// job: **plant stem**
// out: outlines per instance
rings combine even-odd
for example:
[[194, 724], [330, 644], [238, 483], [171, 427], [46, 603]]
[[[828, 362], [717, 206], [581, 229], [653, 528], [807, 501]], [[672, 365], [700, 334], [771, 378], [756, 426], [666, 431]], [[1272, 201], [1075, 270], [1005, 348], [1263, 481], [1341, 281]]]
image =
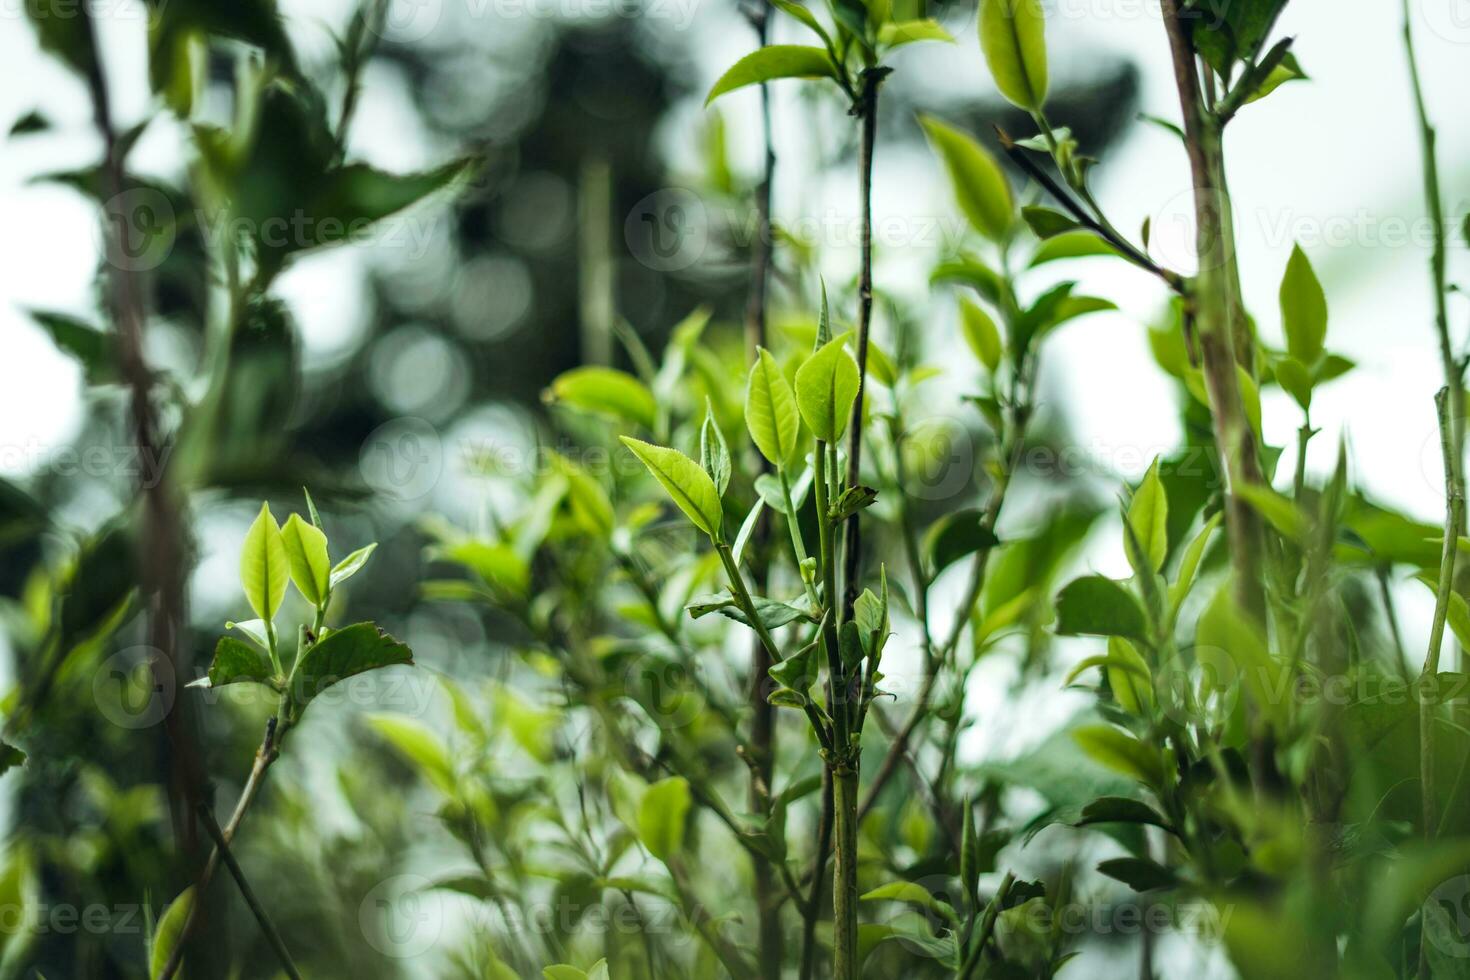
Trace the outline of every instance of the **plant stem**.
[[[1411, 26], [1411, 15], [1408, 0], [1403, 1], [1403, 37], [1419, 126], [1423, 160], [1423, 177], [1426, 205], [1434, 235], [1430, 266], [1435, 306], [1435, 326], [1445, 384], [1448, 388], [1451, 457], [1448, 461], [1463, 496], [1466, 410], [1464, 383], [1464, 361], [1456, 356], [1449, 330], [1447, 303], [1448, 289], [1446, 278], [1447, 252], [1447, 235], [1437, 162], [1437, 133], [1430, 120], [1421, 82]], [[1455, 529], [1457, 534], [1466, 534], [1466, 521], [1463, 512]]]
[[207, 803], [201, 800], [196, 809], [201, 821], [237, 885], [243, 898], [279, 959], [287, 975], [292, 980], [301, 980], [301, 976], [294, 963], [277, 929], [255, 894], [233, 854]]
[[[277, 716], [272, 716], [267, 722], [264, 736], [255, 756], [251, 771], [230, 819], [220, 834], [226, 845], [232, 841], [244, 817], [260, 788], [267, 769], [279, 757], [279, 739], [284, 736], [285, 728], [278, 728]], [[198, 920], [204, 903], [204, 894], [217, 868], [221, 854], [217, 846], [202, 868], [194, 890], [195, 898], [181, 930], [176, 944], [157, 980], [170, 980], [178, 970], [188, 939]]]
[[[1434, 735], [1434, 706], [1428, 703], [1427, 693], [1439, 670], [1440, 653], [1452, 591], [1458, 544], [1458, 529], [1463, 519], [1464, 491], [1458, 480], [1454, 463], [1454, 438], [1450, 404], [1450, 389], [1446, 387], [1437, 392], [1436, 401], [1447, 501], [1441, 559], [1429, 645], [1421, 677], [1419, 704], [1420, 739], [1420, 768], [1423, 832], [1428, 839], [1436, 835], [1438, 816], [1434, 783], [1435, 754]], [[1427, 976], [1427, 934], [1421, 935], [1419, 976]]]
[[1226, 509], [1231, 561], [1238, 605], [1265, 624], [1265, 600], [1261, 577], [1264, 540], [1261, 522], [1253, 509], [1236, 491], [1241, 486], [1263, 483], [1253, 433], [1245, 414], [1237, 372], [1241, 352], [1237, 352], [1234, 322], [1241, 305], [1229, 270], [1234, 247], [1223, 184], [1224, 172], [1220, 125], [1201, 100], [1195, 54], [1187, 27], [1180, 18], [1180, 0], [1162, 0], [1163, 20], [1170, 44], [1184, 124], [1185, 140], [1194, 184], [1199, 269], [1191, 284], [1190, 296], [1197, 325], [1205, 381], [1222, 468], [1228, 479]]
[[[858, 318], [856, 350], [859, 373], [859, 384], [848, 427], [847, 463], [847, 487], [859, 486], [862, 443], [862, 428], [873, 293], [872, 262], [872, 178], [874, 152], [876, 141], [878, 88], [890, 69], [870, 68], [862, 73], [859, 97], [854, 110], [860, 118], [861, 130], [859, 149], [860, 238], [861, 260], [858, 289]], [[845, 532], [843, 587], [845, 591], [843, 600], [844, 620], [851, 611], [859, 593], [861, 540], [859, 511], [847, 517]]]
[[827, 882], [826, 869], [831, 846], [834, 816], [834, 800], [831, 768], [824, 767], [822, 775], [822, 809], [819, 818], [809, 897], [804, 907], [803, 941], [799, 976], [801, 980], [811, 980], [815, 963], [816, 939], [816, 928]]
[[[771, 201], [775, 166], [769, 85], [760, 84], [764, 169], [755, 197], [758, 221], [746, 326], [748, 356], [754, 364], [758, 349], [766, 345], [767, 295], [773, 245], [770, 227]], [[753, 813], [766, 813], [769, 808], [769, 792], [775, 769], [775, 710], [767, 698], [771, 657], [763, 642], [752, 642], [751, 669], [748, 685], [748, 702], [751, 713], [749, 805]], [[777, 892], [771, 864], [763, 855], [751, 855], [757, 913], [759, 975], [767, 980], [779, 980], [783, 957], [783, 941]], [[770, 20], [768, 4], [762, 3], [750, 14], [762, 49], [769, 43]], [[753, 543], [759, 548], [769, 537], [769, 514], [762, 514], [754, 531]], [[765, 591], [765, 569], [758, 573], [758, 587]], [[798, 541], [794, 517], [789, 519], [794, 543]], [[784, 491], [787, 487], [784, 467], [778, 467]], [[761, 457], [762, 470], [770, 470], [765, 460]]]
[[858, 894], [857, 874], [858, 782], [858, 758], [855, 753], [851, 760], [831, 766], [834, 802], [833, 832], [834, 836], [833, 904], [834, 922], [834, 977], [838, 980], [856, 980], [858, 973], [857, 950], [857, 916]]

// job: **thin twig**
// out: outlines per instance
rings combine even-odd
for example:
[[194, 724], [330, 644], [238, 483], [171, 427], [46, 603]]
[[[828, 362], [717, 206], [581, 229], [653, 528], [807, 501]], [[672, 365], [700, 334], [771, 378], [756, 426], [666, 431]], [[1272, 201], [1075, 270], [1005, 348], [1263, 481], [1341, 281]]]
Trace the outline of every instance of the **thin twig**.
[[[272, 716], [267, 723], [262, 743], [257, 751], [251, 771], [230, 819], [223, 829], [221, 836], [227, 844], [232, 842], [246, 812], [257, 794], [267, 770], [279, 755], [278, 733], [278, 725], [276, 716]], [[178, 970], [188, 938], [198, 922], [203, 904], [203, 896], [217, 868], [221, 851], [216, 847], [202, 869], [194, 889], [195, 899], [182, 927], [176, 944], [159, 975], [159, 980], [170, 980]]]
[[207, 802], [201, 800], [196, 808], [197, 814], [238, 887], [242, 896], [280, 960], [285, 971], [292, 980], [300, 980], [300, 975], [277, 929], [255, 894], [223, 835]]

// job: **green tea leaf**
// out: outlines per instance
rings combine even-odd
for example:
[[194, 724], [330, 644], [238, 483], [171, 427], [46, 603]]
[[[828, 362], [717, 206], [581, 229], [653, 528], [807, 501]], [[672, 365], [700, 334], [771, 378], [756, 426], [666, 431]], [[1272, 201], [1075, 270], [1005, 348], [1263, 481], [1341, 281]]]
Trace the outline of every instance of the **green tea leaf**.
[[329, 687], [351, 676], [382, 667], [414, 663], [411, 649], [370, 622], [361, 622], [329, 633], [307, 649], [293, 669], [289, 693], [293, 713], [298, 717], [311, 701]]
[[962, 333], [966, 342], [979, 361], [991, 372], [995, 371], [999, 365], [1003, 351], [1003, 345], [999, 330], [994, 320], [981, 308], [970, 300], [962, 299], [960, 304]]
[[1113, 636], [1108, 638], [1108, 658], [1110, 662], [1106, 668], [1109, 684], [1114, 696], [1122, 707], [1135, 716], [1146, 717], [1152, 708], [1154, 697], [1152, 676], [1147, 664], [1132, 643], [1121, 637]]
[[321, 530], [303, 520], [299, 514], [292, 513], [281, 530], [281, 538], [289, 561], [291, 577], [304, 597], [314, 606], [321, 606], [329, 594], [332, 567], [328, 555], [327, 538]]
[[1071, 217], [1046, 207], [1030, 205], [1022, 208], [1022, 216], [1027, 225], [1039, 239], [1046, 240], [1065, 233], [1077, 231], [1081, 227], [1078, 221]]
[[670, 777], [649, 786], [639, 805], [637, 818], [639, 839], [654, 857], [665, 861], [682, 849], [685, 833], [685, 821], [691, 805], [691, 794], [687, 781], [681, 777]]
[[714, 482], [718, 494], [722, 497], [729, 483], [731, 476], [731, 458], [726, 441], [715, 419], [712, 403], [707, 401], [707, 409], [700, 436], [701, 466]]
[[1117, 582], [1102, 576], [1095, 575], [1076, 579], [1063, 588], [1057, 598], [1057, 614], [1056, 633], [1063, 635], [1081, 635], [1085, 634], [1141, 638], [1144, 634], [1146, 621], [1144, 612], [1134, 595]]
[[750, 371], [746, 394], [745, 420], [752, 439], [763, 456], [774, 466], [787, 466], [795, 459], [798, 451], [801, 420], [794, 391], [772, 355], [765, 348], [758, 348], [756, 362]]
[[257, 616], [266, 621], [272, 621], [283, 600], [291, 573], [288, 558], [280, 530], [267, 504], [263, 503], [245, 538], [240, 565], [240, 578], [248, 602]]
[[1127, 519], [1150, 566], [1146, 569], [1135, 568], [1140, 573], [1156, 572], [1162, 569], [1168, 550], [1168, 503], [1166, 494], [1158, 474], [1159, 462], [1157, 456], [1134, 494], [1128, 510]]
[[1162, 772], [1162, 761], [1158, 750], [1114, 727], [1103, 725], [1086, 725], [1073, 730], [1072, 737], [1085, 754], [1103, 766], [1151, 785], [1157, 784]]
[[374, 713], [366, 716], [366, 723], [395, 750], [418, 769], [430, 783], [447, 796], [454, 796], [456, 784], [453, 762], [448, 748], [439, 735], [417, 718], [395, 713]]
[[1291, 356], [1285, 356], [1276, 361], [1273, 368], [1276, 379], [1281, 388], [1289, 394], [1304, 411], [1310, 409], [1314, 381], [1312, 373], [1302, 362]]
[[940, 914], [950, 921], [957, 924], [960, 920], [953, 907], [935, 896], [927, 889], [919, 884], [903, 881], [895, 881], [868, 891], [860, 896], [861, 901], [896, 901], [920, 906]]
[[1173, 888], [1179, 881], [1172, 871], [1152, 860], [1136, 858], [1117, 858], [1104, 861], [1098, 865], [1098, 871], [1127, 885], [1140, 893], [1158, 889]]
[[971, 554], [995, 547], [999, 544], [999, 538], [984, 524], [985, 513], [977, 508], [965, 508], [943, 516], [932, 525], [925, 538], [925, 548], [932, 574], [937, 576], [952, 564]]
[[713, 86], [706, 99], [706, 106], [719, 96], [743, 87], [780, 78], [836, 78], [837, 72], [825, 48], [795, 45], [767, 45], [740, 59]]
[[377, 547], [378, 543], [374, 542], [351, 553], [333, 567], [329, 579], [329, 586], [334, 589], [342, 582], [352, 577], [364, 566]]
[[1043, 241], [1033, 254], [1029, 264], [1032, 268], [1054, 261], [1099, 256], [1109, 256], [1116, 257], [1119, 253], [1109, 244], [1091, 231], [1073, 231], [1056, 235]]
[[[177, 946], [182, 942], [184, 926], [190, 914], [193, 904], [194, 891], [192, 885], [183, 890], [169, 906], [160, 918], [152, 938], [149, 959], [151, 980], [158, 980]], [[174, 976], [184, 975], [182, 967]]]
[[1294, 246], [1280, 286], [1279, 295], [1283, 326], [1289, 351], [1302, 365], [1313, 366], [1322, 355], [1327, 325], [1327, 307], [1324, 292], [1307, 257], [1299, 246]]
[[692, 460], [675, 449], [660, 447], [624, 436], [620, 439], [648, 469], [694, 525], [713, 539], [719, 539], [722, 524], [723, 512], [719, 493], [710, 477]]
[[1007, 180], [997, 161], [973, 138], [931, 116], [921, 116], [920, 121], [933, 147], [944, 162], [958, 205], [974, 228], [995, 242], [1004, 239], [1012, 225], [1014, 214], [1011, 193]]
[[982, 0], [978, 18], [980, 42], [986, 61], [998, 88], [1006, 99], [1022, 109], [1039, 110], [1045, 102], [1048, 86], [1048, 74], [1044, 11], [1039, 0]]
[[955, 39], [944, 27], [935, 20], [928, 18], [885, 23], [878, 31], [878, 44], [893, 48], [918, 41], [938, 41], [954, 43]]
[[258, 648], [233, 637], [220, 637], [206, 677], [194, 682], [189, 685], [214, 688], [236, 683], [249, 682], [278, 687], [271, 662], [265, 652]]
[[593, 365], [575, 368], [558, 376], [547, 390], [546, 401], [566, 404], [583, 411], [635, 424], [646, 429], [654, 428], [657, 415], [657, 404], [651, 391], [638, 379], [627, 373], [616, 369]]
[[797, 372], [795, 380], [795, 393], [800, 414], [817, 439], [829, 443], [837, 442], [846, 430], [860, 384], [858, 367], [846, 350], [846, 337], [839, 337], [828, 342], [808, 358]]
[[1155, 826], [1168, 829], [1168, 825], [1164, 818], [1147, 804], [1141, 801], [1124, 797], [1101, 797], [1087, 804], [1083, 809], [1077, 827], [1100, 823], [1128, 823]]

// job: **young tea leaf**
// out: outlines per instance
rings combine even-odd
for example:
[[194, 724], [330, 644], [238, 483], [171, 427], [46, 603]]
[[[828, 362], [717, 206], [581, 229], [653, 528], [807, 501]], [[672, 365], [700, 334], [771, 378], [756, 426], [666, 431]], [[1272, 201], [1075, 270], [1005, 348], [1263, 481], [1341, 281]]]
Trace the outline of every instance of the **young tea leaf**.
[[961, 329], [966, 342], [979, 361], [992, 373], [996, 370], [1000, 363], [1003, 350], [1003, 345], [998, 327], [988, 313], [975, 303], [967, 299], [962, 299], [960, 307], [961, 315]]
[[1048, 86], [1048, 72], [1044, 12], [1040, 0], [982, 0], [978, 19], [981, 47], [998, 89], [1007, 100], [1023, 109], [1038, 111], [1045, 102]]
[[713, 405], [707, 401], [707, 412], [701, 428], [700, 442], [701, 464], [714, 483], [718, 494], [722, 497], [731, 479], [731, 458], [726, 441], [714, 417]]
[[675, 449], [660, 447], [624, 436], [620, 439], [647, 468], [694, 525], [713, 539], [719, 539], [722, 523], [723, 513], [720, 496], [711, 477], [692, 460]]
[[240, 578], [248, 602], [258, 617], [268, 622], [273, 620], [284, 598], [291, 571], [281, 532], [266, 503], [264, 503], [245, 537], [240, 566]]
[[685, 833], [685, 820], [691, 805], [691, 794], [687, 781], [681, 777], [671, 777], [650, 785], [639, 804], [637, 818], [639, 839], [654, 857], [665, 861], [682, 849]]
[[632, 423], [647, 429], [654, 428], [658, 409], [654, 396], [642, 382], [626, 372], [599, 366], [584, 366], [567, 371], [553, 381], [544, 398], [551, 403], [563, 403], [583, 411]]
[[930, 116], [921, 116], [920, 121], [932, 145], [945, 164], [958, 205], [974, 228], [995, 242], [1004, 239], [1012, 224], [1014, 215], [1011, 193], [1005, 176], [996, 160], [971, 137]]
[[329, 586], [334, 589], [342, 582], [352, 577], [364, 566], [377, 547], [377, 543], [373, 542], [351, 553], [333, 567], [329, 579]]
[[320, 529], [304, 521], [299, 514], [292, 513], [281, 530], [281, 539], [287, 555], [293, 580], [304, 597], [314, 606], [321, 606], [329, 594], [331, 571], [326, 536]]
[[817, 439], [829, 443], [837, 442], [845, 432], [859, 388], [860, 380], [857, 366], [845, 349], [845, 337], [839, 337], [828, 342], [806, 360], [796, 374], [795, 393], [800, 414]]
[[1143, 575], [1161, 570], [1167, 555], [1168, 547], [1168, 503], [1166, 494], [1158, 473], [1159, 461], [1157, 456], [1134, 494], [1127, 513], [1127, 519], [1150, 567], [1134, 569]]
[[719, 96], [743, 87], [780, 78], [835, 78], [837, 73], [830, 56], [824, 48], [796, 45], [767, 45], [740, 59], [712, 87], [706, 99], [707, 106]]
[[1304, 365], [1313, 365], [1322, 356], [1328, 317], [1325, 295], [1308, 258], [1299, 246], [1294, 247], [1281, 282], [1279, 294], [1283, 326], [1290, 354]]
[[794, 391], [772, 355], [765, 348], [758, 348], [756, 362], [750, 371], [746, 395], [745, 420], [752, 439], [764, 458], [774, 466], [787, 466], [796, 458], [801, 422]]

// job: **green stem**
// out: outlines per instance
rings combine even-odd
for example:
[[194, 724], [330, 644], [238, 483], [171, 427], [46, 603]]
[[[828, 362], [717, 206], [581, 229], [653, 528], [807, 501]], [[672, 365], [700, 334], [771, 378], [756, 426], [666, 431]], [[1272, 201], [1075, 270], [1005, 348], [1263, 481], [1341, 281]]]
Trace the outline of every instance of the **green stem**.
[[[1436, 836], [1438, 816], [1434, 784], [1435, 760], [1434, 727], [1434, 706], [1427, 702], [1426, 692], [1438, 673], [1440, 654], [1452, 591], [1459, 536], [1457, 531], [1463, 519], [1464, 493], [1454, 465], [1454, 439], [1450, 405], [1450, 388], [1441, 388], [1436, 397], [1447, 501], [1441, 559], [1429, 645], [1422, 673], [1419, 703], [1420, 738], [1420, 769], [1423, 833], [1428, 839]], [[1428, 976], [1426, 935], [1421, 935], [1420, 956], [1420, 976]]]
[[806, 552], [799, 525], [788, 473], [785, 466], [777, 466], [777, 473], [781, 488], [786, 509], [786, 523], [788, 527], [794, 558], [808, 596], [814, 608], [820, 608], [820, 603], [814, 582], [809, 580], [801, 570], [808, 557]]
[[1237, 351], [1233, 313], [1241, 308], [1230, 270], [1234, 247], [1223, 180], [1224, 170], [1219, 122], [1206, 108], [1201, 96], [1196, 59], [1188, 28], [1181, 15], [1181, 0], [1163, 0], [1164, 25], [1169, 39], [1195, 193], [1198, 270], [1189, 293], [1198, 330], [1205, 383], [1222, 470], [1230, 481], [1225, 510], [1237, 604], [1260, 623], [1265, 624], [1265, 595], [1260, 573], [1264, 565], [1264, 534], [1256, 511], [1236, 492], [1240, 486], [1263, 484], [1254, 436], [1244, 410], [1237, 370], [1243, 351]]
[[758, 614], [743, 576], [733, 557], [730, 546], [722, 542], [716, 542], [715, 547], [725, 568], [731, 589], [737, 602], [774, 662], [779, 662], [783, 659], [779, 647]]
[[834, 977], [838, 980], [857, 980], [859, 965], [857, 959], [857, 916], [858, 894], [857, 872], [858, 784], [858, 758], [855, 753], [851, 760], [831, 766], [834, 791], [834, 860], [833, 883], [834, 945]]
[[241, 895], [281, 963], [286, 975], [293, 980], [301, 980], [301, 976], [279, 932], [253, 890], [228, 845], [207, 803], [201, 800], [196, 808], [202, 823], [221, 857], [236, 883]]

